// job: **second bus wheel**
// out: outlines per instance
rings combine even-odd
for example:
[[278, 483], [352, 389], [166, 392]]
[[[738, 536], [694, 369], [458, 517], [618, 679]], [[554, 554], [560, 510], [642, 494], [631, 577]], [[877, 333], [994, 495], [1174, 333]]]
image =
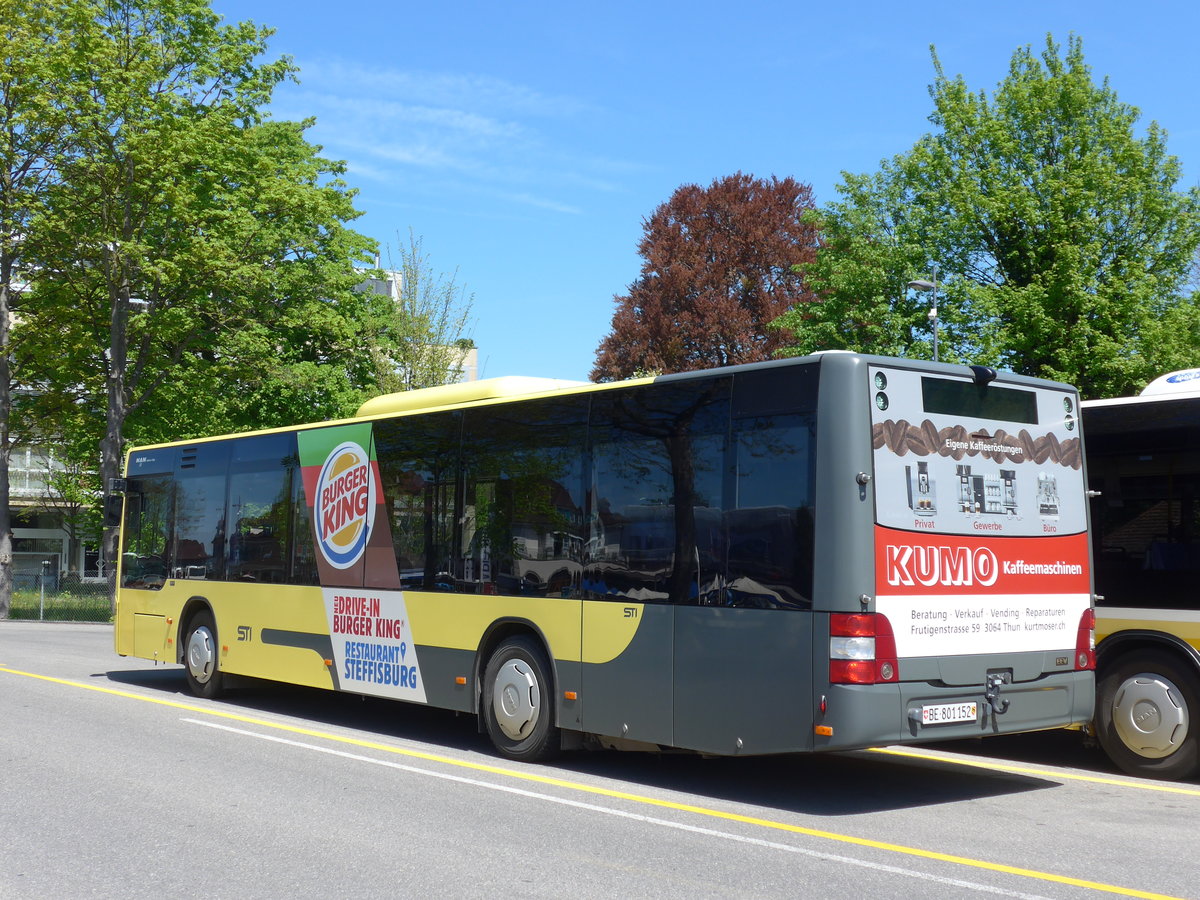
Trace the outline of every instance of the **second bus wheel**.
[[1165, 652], [1140, 651], [1125, 655], [1106, 668], [1097, 685], [1097, 736], [1106, 754], [1122, 770], [1134, 776], [1163, 779], [1186, 779], [1200, 770], [1200, 682], [1195, 673]]
[[207, 699], [214, 699], [222, 694], [224, 678], [218, 663], [219, 648], [215, 624], [211, 614], [206, 611], [195, 614], [188, 622], [184, 644], [184, 662], [187, 680], [190, 690], [197, 696]]
[[510, 759], [528, 762], [545, 760], [557, 755], [560, 746], [558, 729], [553, 722], [555, 714], [549, 676], [550, 669], [539, 643], [530, 637], [519, 635], [507, 639], [497, 648], [488, 661], [485, 674], [481, 710], [490, 739], [500, 754]]

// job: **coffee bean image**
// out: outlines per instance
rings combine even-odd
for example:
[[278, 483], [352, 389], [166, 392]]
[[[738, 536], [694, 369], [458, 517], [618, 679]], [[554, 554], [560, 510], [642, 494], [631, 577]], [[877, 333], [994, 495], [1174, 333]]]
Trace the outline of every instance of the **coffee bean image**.
[[902, 419], [874, 423], [872, 427], [872, 445], [875, 451], [885, 447], [901, 458], [911, 452], [916, 456], [938, 455], [959, 461], [966, 457], [979, 457], [999, 463], [1032, 461], [1039, 465], [1051, 463], [1078, 470], [1081, 464], [1080, 442], [1076, 437], [1060, 442], [1053, 433], [1035, 438], [1026, 428], [1015, 436], [1001, 429], [989, 436], [985, 431], [973, 435], [962, 425], [947, 426], [939, 430], [928, 418], [916, 426]]

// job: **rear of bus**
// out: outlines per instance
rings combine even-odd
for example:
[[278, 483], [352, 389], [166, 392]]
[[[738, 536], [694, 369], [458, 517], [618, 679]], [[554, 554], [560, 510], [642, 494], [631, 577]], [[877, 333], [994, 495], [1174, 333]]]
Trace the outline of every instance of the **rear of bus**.
[[1094, 640], [1086, 492], [1076, 391], [1069, 386], [973, 367], [832, 354], [823, 357], [819, 419], [827, 424], [840, 416], [847, 426], [818, 431], [818, 505], [823, 526], [817, 534], [814, 608], [828, 613], [828, 653], [814, 652], [814, 685], [827, 687], [815, 700], [815, 750], [972, 737], [1055, 728], [1089, 721], [1094, 699]]

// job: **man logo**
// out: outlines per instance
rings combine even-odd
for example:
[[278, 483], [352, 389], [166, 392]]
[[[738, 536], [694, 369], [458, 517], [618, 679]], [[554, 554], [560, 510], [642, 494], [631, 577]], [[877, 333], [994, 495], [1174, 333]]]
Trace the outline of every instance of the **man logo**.
[[376, 504], [376, 487], [371, 474], [370, 461], [365, 451], [355, 442], [344, 442], [331, 452], [322, 467], [317, 485], [314, 514], [320, 551], [330, 565], [338, 569], [349, 569], [362, 557], [368, 542]]

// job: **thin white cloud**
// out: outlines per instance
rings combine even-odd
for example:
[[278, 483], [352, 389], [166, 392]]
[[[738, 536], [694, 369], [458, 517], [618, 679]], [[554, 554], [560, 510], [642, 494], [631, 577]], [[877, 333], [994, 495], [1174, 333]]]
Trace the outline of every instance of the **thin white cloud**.
[[[384, 165], [349, 163], [347, 169], [356, 176], [393, 187], [403, 184], [409, 194], [445, 199], [449, 197], [489, 197], [514, 207], [533, 208], [570, 215], [580, 215], [584, 211], [578, 205], [538, 194], [530, 190], [513, 190], [528, 183], [538, 184], [532, 174], [475, 163], [468, 159], [451, 159], [437, 149], [421, 145], [369, 145], [356, 144], [350, 159], [359, 160], [368, 157], [384, 161]], [[578, 194], [578, 185], [572, 184], [574, 178], [568, 174], [559, 179], [572, 197]], [[405, 179], [396, 166], [421, 169], [420, 177]]]
[[589, 195], [620, 192], [626, 173], [639, 167], [625, 161], [597, 159], [575, 143], [600, 111], [572, 97], [545, 94], [525, 86], [490, 77], [405, 71], [389, 67], [375, 68], [353, 62], [328, 60], [304, 63], [300, 84], [281, 89], [272, 108], [277, 118], [317, 117], [311, 139], [324, 145], [326, 156], [347, 159], [349, 171], [359, 178], [427, 197], [435, 190], [444, 198], [457, 195], [467, 205], [481, 196], [517, 208], [538, 209], [566, 215], [580, 215]]
[[558, 117], [575, 115], [589, 110], [591, 106], [571, 97], [544, 94], [525, 86], [486, 76], [407, 71], [393, 68], [370, 67], [338, 60], [306, 61], [300, 76], [300, 84], [341, 85], [342, 92], [351, 96], [389, 97], [399, 102], [414, 102], [436, 106], [522, 115]]
[[389, 143], [348, 140], [341, 143], [342, 148], [354, 151], [354, 155], [365, 155], [388, 163], [407, 165], [428, 169], [453, 170], [466, 173], [480, 170], [470, 159], [458, 157], [445, 147], [417, 140], [403, 143]]
[[357, 178], [380, 182], [385, 182], [391, 177], [389, 172], [382, 168], [363, 163], [359, 157], [347, 161], [346, 168], [348, 175]]
[[457, 109], [407, 104], [386, 100], [353, 97], [324, 93], [309, 93], [307, 99], [316, 105], [332, 112], [340, 118], [352, 118], [372, 123], [375, 128], [389, 129], [399, 127], [425, 126], [485, 138], [513, 137], [519, 135], [523, 130], [520, 124]]
[[525, 206], [530, 206], [541, 209], [573, 215], [581, 215], [584, 211], [579, 207], [539, 197], [526, 193], [517, 193], [495, 192], [495, 197]]

